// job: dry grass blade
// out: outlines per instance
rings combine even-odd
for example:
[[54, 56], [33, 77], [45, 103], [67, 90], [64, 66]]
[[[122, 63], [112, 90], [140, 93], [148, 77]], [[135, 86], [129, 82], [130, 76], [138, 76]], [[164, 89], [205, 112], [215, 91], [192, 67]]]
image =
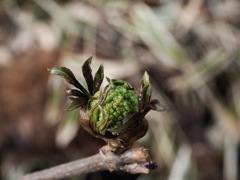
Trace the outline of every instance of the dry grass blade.
[[[203, 60], [198, 64], [195, 64], [196, 68], [195, 72], [192, 72], [194, 73], [186, 75], [188, 76], [188, 80], [185, 80], [188, 82], [193, 85], [194, 88], [197, 89], [201, 86], [203, 82], [206, 83], [210, 81], [220, 73], [226, 70], [236, 59], [235, 59], [238, 52], [234, 51], [232, 52], [228, 52], [221, 50], [217, 50], [213, 51], [213, 49], [210, 54], [205, 56]], [[199, 78], [201, 79], [203, 80], [199, 80]]]
[[133, 9], [132, 8], [131, 15], [132, 19], [135, 26], [135, 31], [138, 32], [139, 37], [141, 38], [143, 42], [147, 44], [152, 52], [156, 57], [159, 60], [164, 64], [171, 67], [176, 68], [177, 68], [184, 65], [186, 60], [188, 59], [187, 55], [184, 50], [169, 31], [165, 25], [156, 17], [152, 10], [145, 5], [143, 4], [136, 4]]
[[194, 179], [197, 177], [192, 177], [188, 175], [190, 170], [191, 171], [193, 170], [190, 168], [193, 168], [191, 164], [191, 150], [190, 148], [186, 146], [183, 146], [179, 148], [177, 155], [173, 164], [173, 167], [171, 169], [170, 176], [169, 174], [168, 180], [176, 180], [176, 179], [180, 180], [184, 180], [189, 178]]

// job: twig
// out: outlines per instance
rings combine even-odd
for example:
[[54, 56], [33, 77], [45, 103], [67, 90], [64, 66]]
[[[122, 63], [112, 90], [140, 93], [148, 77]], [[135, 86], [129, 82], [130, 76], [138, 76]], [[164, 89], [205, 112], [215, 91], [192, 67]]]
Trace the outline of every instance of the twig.
[[158, 166], [149, 158], [149, 151], [141, 147], [128, 150], [121, 154], [116, 154], [109, 151], [107, 146], [104, 146], [98, 154], [82, 159], [74, 161], [64, 164], [47, 169], [32, 173], [24, 176], [19, 179], [22, 180], [47, 180], [60, 179], [97, 171], [102, 170], [108, 170], [112, 171], [119, 170], [134, 174], [143, 173], [149, 173], [149, 170], [155, 169]]

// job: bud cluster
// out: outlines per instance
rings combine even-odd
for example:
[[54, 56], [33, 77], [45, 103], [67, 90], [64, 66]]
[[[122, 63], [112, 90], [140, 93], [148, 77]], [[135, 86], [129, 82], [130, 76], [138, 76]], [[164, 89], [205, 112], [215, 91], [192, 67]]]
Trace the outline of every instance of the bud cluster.
[[163, 108], [156, 99], [151, 100], [151, 85], [149, 81], [149, 77], [147, 73], [144, 74], [141, 80], [140, 88], [133, 88], [128, 82], [121, 80], [107, 78], [109, 84], [101, 90], [100, 87], [104, 78], [104, 70], [102, 64], [93, 77], [91, 68], [92, 56], [85, 61], [82, 67], [82, 72], [87, 84], [87, 89], [77, 80], [71, 70], [65, 67], [57, 67], [49, 69], [49, 73], [61, 76], [69, 83], [76, 87], [78, 89], [71, 89], [67, 91], [67, 94], [72, 101], [72, 102], [67, 110], [73, 110], [79, 108], [79, 115], [80, 125], [88, 132], [94, 136], [102, 139], [106, 141], [111, 149], [114, 151], [124, 150], [132, 146], [133, 143], [140, 138], [145, 135], [148, 129], [148, 123], [144, 117], [151, 110], [163, 111]]

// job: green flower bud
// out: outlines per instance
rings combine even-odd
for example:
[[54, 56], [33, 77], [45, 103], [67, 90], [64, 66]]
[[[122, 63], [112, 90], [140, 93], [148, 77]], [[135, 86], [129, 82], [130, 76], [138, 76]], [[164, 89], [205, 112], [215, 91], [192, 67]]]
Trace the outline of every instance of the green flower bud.
[[68, 90], [67, 94], [72, 102], [67, 110], [73, 110], [79, 108], [79, 120], [80, 124], [87, 132], [96, 137], [106, 141], [113, 152], [121, 151], [131, 147], [134, 142], [145, 135], [148, 129], [148, 121], [143, 117], [151, 110], [163, 111], [163, 108], [157, 99], [151, 100], [151, 86], [147, 72], [142, 76], [140, 87], [135, 90], [130, 84], [125, 81], [113, 79], [107, 79], [109, 83], [104, 89], [100, 90], [100, 87], [104, 78], [104, 67], [101, 65], [93, 77], [91, 66], [92, 56], [85, 61], [82, 67], [83, 75], [87, 84], [87, 88], [82, 85], [76, 78], [70, 69], [63, 67], [57, 67], [48, 69], [51, 74], [59, 75], [76, 88]]
[[126, 117], [129, 112], [138, 112], [138, 96], [136, 92], [130, 84], [124, 81], [120, 80], [116, 80], [112, 79], [113, 80], [109, 80], [109, 84], [101, 92], [101, 90], [94, 94], [92, 98], [88, 104], [88, 113], [90, 117], [90, 123], [93, 129], [99, 134], [104, 135], [110, 129], [116, 129], [116, 131], [110, 133], [113, 135], [118, 135], [117, 131], [119, 126]]

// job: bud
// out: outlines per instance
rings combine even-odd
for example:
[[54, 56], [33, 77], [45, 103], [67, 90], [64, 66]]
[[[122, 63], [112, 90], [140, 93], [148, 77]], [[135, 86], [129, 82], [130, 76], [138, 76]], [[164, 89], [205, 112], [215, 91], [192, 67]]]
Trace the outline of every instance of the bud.
[[138, 112], [138, 97], [136, 92], [130, 84], [124, 81], [112, 79], [112, 80], [108, 79], [109, 84], [103, 89], [94, 94], [88, 104], [88, 112], [90, 119], [90, 123], [93, 129], [98, 133], [104, 136], [108, 130], [112, 135], [117, 136], [121, 130], [119, 127], [121, 127], [128, 114]]
[[151, 86], [148, 75], [146, 72], [141, 80], [141, 84], [137, 91], [128, 82], [121, 80], [107, 78], [108, 82], [108, 85], [102, 89], [100, 89], [104, 76], [103, 66], [100, 66], [93, 78], [91, 66], [92, 56], [85, 61], [82, 67], [82, 72], [87, 84], [87, 89], [78, 82], [71, 70], [65, 67], [55, 68], [49, 69], [49, 73], [61, 76], [69, 83], [76, 87], [78, 89], [71, 89], [66, 92], [72, 102], [67, 110], [73, 110], [79, 107], [79, 116], [80, 124], [84, 129], [95, 137], [103, 139], [108, 143], [110, 150], [116, 152], [125, 150], [131, 147], [134, 142], [146, 134], [148, 127], [148, 123], [144, 117], [150, 110], [162, 111], [163, 109], [158, 100], [151, 100]]

